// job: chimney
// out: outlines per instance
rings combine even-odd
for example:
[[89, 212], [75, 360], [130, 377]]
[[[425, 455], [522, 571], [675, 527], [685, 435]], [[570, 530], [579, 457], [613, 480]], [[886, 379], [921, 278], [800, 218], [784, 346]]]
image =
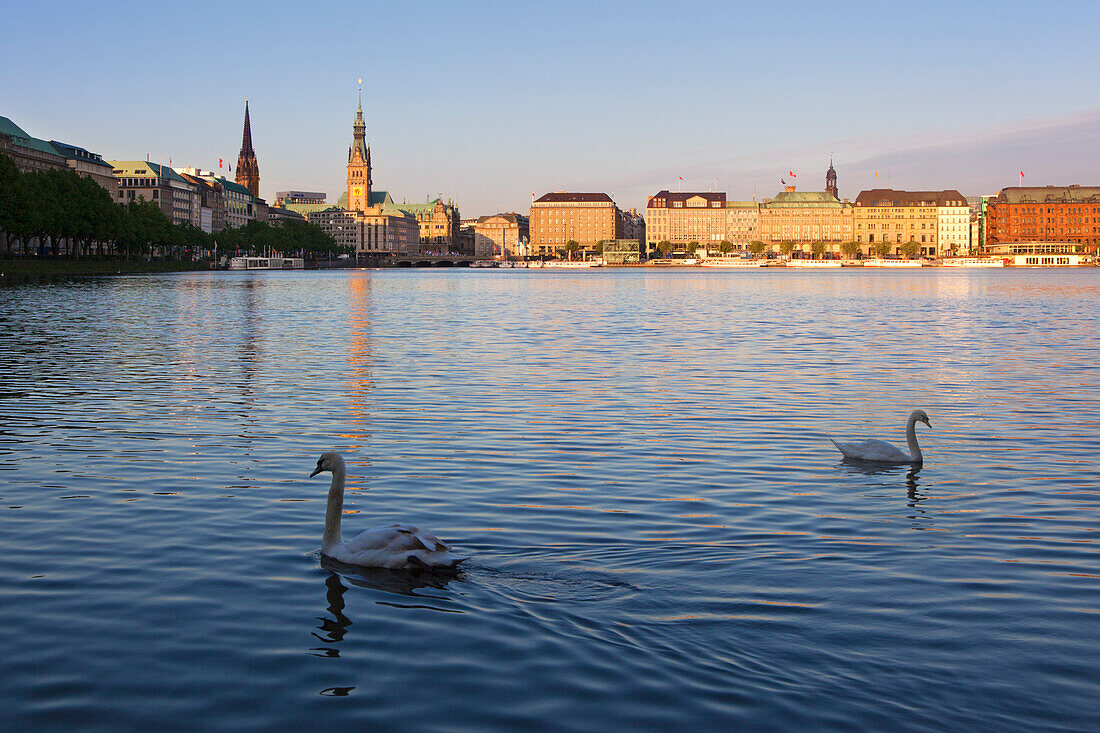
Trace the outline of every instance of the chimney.
[[786, 185], [784, 188], [784, 192], [790, 193], [794, 193], [796, 190], [796, 186], [794, 185]]

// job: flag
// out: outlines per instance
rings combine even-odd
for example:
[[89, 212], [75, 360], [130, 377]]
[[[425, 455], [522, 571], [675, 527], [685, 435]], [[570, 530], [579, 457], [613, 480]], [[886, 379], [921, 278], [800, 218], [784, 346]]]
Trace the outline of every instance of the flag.
[[789, 176], [792, 177], [797, 177], [797, 173], [796, 175], [793, 171], [789, 171]]
[[1022, 179], [1025, 175], [1023, 171], [1019, 171], [1021, 172], [1019, 174]]
[[223, 168], [223, 159], [221, 158], [219, 158], [219, 169]]
[[680, 176], [679, 179], [681, 181], [683, 181], [684, 180], [682, 176]]
[[786, 185], [786, 183], [785, 179], [782, 179], [781, 177], [781, 184]]
[[231, 172], [232, 172], [232, 169], [230, 164], [227, 164], [228, 171]]

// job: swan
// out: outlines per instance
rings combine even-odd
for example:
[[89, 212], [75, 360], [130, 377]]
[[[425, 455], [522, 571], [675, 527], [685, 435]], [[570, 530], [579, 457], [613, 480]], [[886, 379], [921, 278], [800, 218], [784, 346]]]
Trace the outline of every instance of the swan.
[[902, 463], [923, 464], [923, 454], [917, 441], [915, 426], [918, 421], [932, 428], [927, 414], [922, 410], [917, 409], [909, 416], [906, 431], [907, 440], [911, 455], [904, 452], [890, 444], [880, 440], [873, 439], [851, 442], [840, 442], [830, 437], [831, 442], [840, 450], [846, 459], [885, 463]]
[[342, 541], [341, 528], [346, 472], [344, 459], [337, 451], [322, 453], [310, 478], [324, 471], [333, 473], [328, 499], [322, 547], [323, 555], [343, 563], [363, 567], [398, 569], [452, 569], [468, 558], [451, 554], [450, 548], [429, 532], [408, 524], [396, 524], [368, 529], [347, 543]]

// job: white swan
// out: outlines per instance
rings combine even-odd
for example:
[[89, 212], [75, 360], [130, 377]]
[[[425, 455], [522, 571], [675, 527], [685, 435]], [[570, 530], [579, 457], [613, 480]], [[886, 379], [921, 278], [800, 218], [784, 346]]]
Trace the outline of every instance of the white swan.
[[398, 524], [368, 529], [347, 543], [341, 540], [341, 523], [346, 474], [345, 462], [339, 453], [332, 451], [321, 454], [311, 478], [324, 470], [333, 473], [329, 492], [322, 546], [322, 554], [343, 563], [357, 566], [396, 569], [411, 569], [453, 568], [468, 558], [451, 554], [450, 548], [429, 532], [410, 525]]
[[910, 415], [907, 423], [906, 436], [911, 455], [904, 452], [890, 444], [880, 440], [874, 439], [851, 442], [839, 442], [835, 439], [829, 438], [833, 443], [843, 454], [845, 458], [855, 460], [886, 463], [904, 463], [923, 464], [923, 454], [917, 441], [915, 426], [918, 421], [932, 428], [926, 412], [918, 409]]

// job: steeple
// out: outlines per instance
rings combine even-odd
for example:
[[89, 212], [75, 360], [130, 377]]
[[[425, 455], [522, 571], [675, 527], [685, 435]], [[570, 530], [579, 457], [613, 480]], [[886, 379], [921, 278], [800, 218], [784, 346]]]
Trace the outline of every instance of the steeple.
[[353, 140], [348, 152], [347, 175], [347, 209], [352, 210], [365, 210], [370, 207], [371, 195], [371, 160], [370, 149], [365, 140], [366, 127], [362, 111], [362, 94], [361, 89], [362, 79], [359, 79], [359, 99], [355, 121], [353, 125]]
[[833, 159], [831, 153], [829, 167], [826, 176], [826, 185], [825, 190], [839, 200], [839, 197], [837, 183], [837, 175], [833, 165]]
[[257, 160], [252, 144], [248, 104], [247, 97], [246, 102], [241, 151], [238, 158], [236, 176], [236, 182], [249, 189], [253, 196], [259, 198], [259, 185], [260, 179]]

